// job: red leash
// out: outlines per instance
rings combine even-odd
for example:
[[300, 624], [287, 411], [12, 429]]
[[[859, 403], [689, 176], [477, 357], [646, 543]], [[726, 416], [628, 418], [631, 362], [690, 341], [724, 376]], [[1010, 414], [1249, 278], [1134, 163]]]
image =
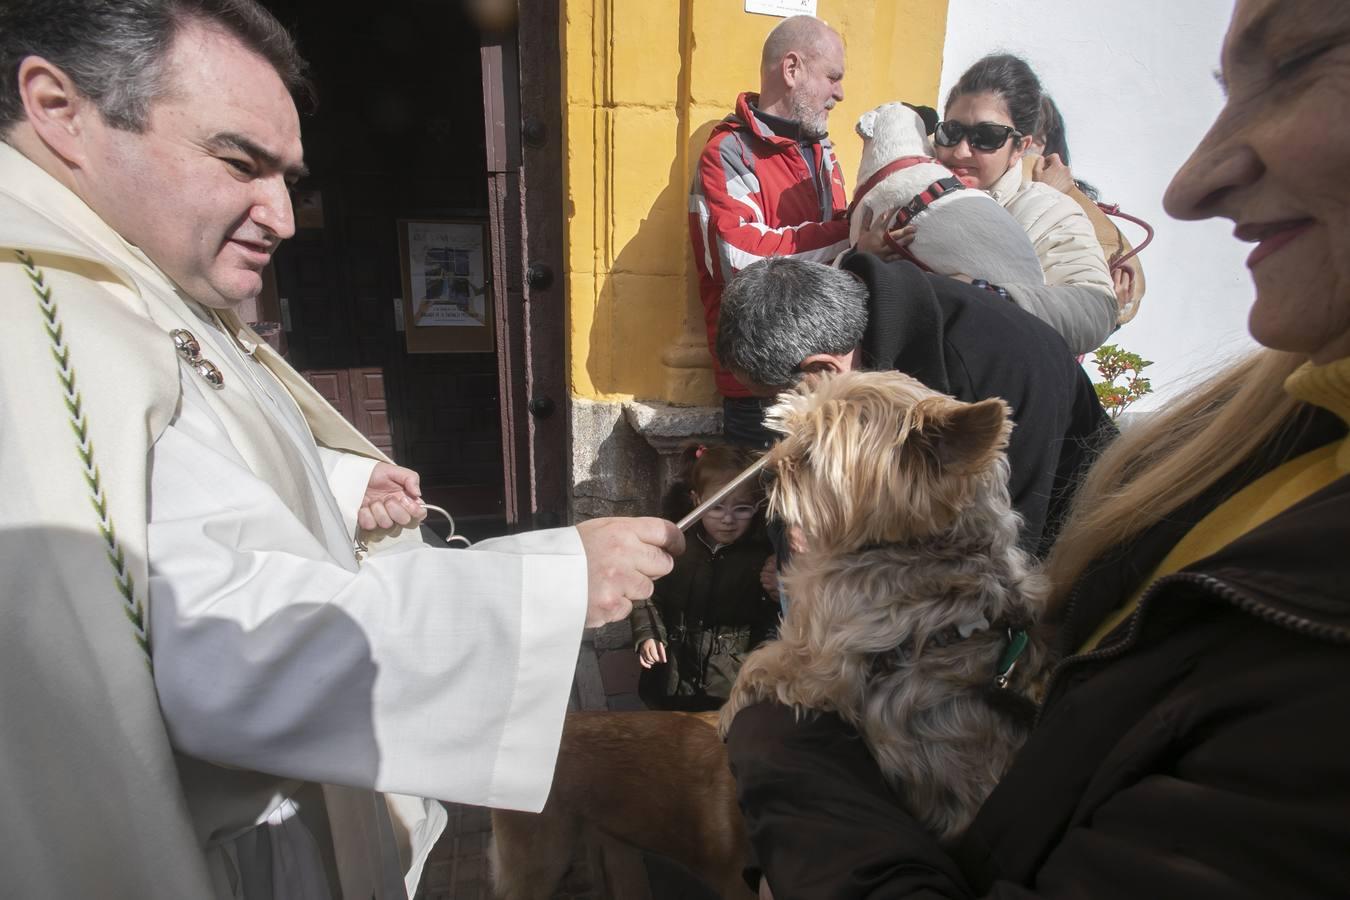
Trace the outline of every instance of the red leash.
[[900, 246], [891, 236], [889, 230], [883, 232], [883, 238], [886, 243], [898, 256], [898, 258], [909, 260], [923, 271], [931, 273], [933, 270], [927, 265], [915, 256], [910, 250], [908, 246]]
[[[916, 212], [921, 210], [938, 197], [953, 190], [965, 187], [956, 178], [942, 179], [930, 186], [915, 199], [919, 209], [910, 212], [909, 207], [899, 210], [883, 232], [883, 240], [900, 258], [909, 260], [926, 272], [932, 272], [931, 268], [916, 257], [907, 246], [900, 246], [890, 235], [890, 230], [898, 224], [903, 226]], [[860, 186], [846, 212], [846, 217], [850, 219], [859, 202], [876, 186], [894, 172], [919, 164], [936, 162], [932, 157], [922, 156], [899, 157], [880, 168]], [[948, 184], [954, 180], [956, 184]]]
[[845, 217], [850, 219], [858, 204], [868, 192], [892, 173], [918, 164], [936, 162], [932, 157], [922, 156], [908, 156], [895, 159], [879, 169], [859, 187], [852, 202], [848, 206]]
[[1121, 268], [1131, 259], [1137, 255], [1151, 243], [1155, 233], [1153, 228], [1145, 221], [1139, 218], [1121, 211], [1118, 204], [1109, 204], [1097, 201], [1097, 206], [1107, 215], [1121, 218], [1131, 222], [1143, 228], [1146, 233], [1145, 239], [1137, 246], [1111, 264], [1111, 269], [1116, 270]]

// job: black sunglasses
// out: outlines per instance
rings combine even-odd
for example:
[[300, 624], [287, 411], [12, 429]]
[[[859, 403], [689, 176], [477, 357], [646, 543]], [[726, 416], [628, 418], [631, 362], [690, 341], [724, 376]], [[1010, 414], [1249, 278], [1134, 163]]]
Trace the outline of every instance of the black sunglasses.
[[988, 122], [984, 122], [974, 125], [966, 125], [958, 121], [947, 120], [938, 123], [934, 133], [934, 142], [940, 147], [956, 147], [963, 139], [968, 140], [971, 147], [979, 151], [990, 152], [998, 150], [1003, 147], [1011, 136], [1018, 141], [1024, 136], [1013, 127]]

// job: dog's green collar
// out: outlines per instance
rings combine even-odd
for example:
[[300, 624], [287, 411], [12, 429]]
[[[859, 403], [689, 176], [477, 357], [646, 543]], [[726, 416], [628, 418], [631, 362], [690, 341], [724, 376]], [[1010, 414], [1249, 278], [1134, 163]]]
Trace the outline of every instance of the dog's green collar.
[[1007, 631], [1009, 644], [1000, 660], [995, 680], [996, 685], [1000, 688], [1006, 688], [1018, 660], [1028, 645], [1029, 637], [1025, 629], [1011, 629]]

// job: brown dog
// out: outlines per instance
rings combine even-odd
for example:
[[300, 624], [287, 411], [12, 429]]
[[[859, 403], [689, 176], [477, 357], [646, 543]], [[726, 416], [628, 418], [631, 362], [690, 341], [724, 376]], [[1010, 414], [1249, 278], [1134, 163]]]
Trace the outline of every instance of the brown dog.
[[505, 900], [545, 900], [552, 896], [584, 840], [601, 836], [676, 859], [725, 898], [753, 898], [740, 876], [749, 845], [722, 743], [716, 732], [716, 713], [649, 712], [578, 712], [567, 715], [549, 800], [540, 814], [494, 810], [492, 860], [496, 896]]

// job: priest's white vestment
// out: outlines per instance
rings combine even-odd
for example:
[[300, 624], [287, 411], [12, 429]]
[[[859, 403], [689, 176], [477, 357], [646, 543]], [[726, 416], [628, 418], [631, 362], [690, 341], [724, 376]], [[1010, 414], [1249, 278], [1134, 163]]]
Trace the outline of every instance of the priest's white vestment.
[[[5, 309], [0, 368], [0, 603], [0, 879], [13, 896], [139, 898], [406, 896], [445, 820], [429, 797], [496, 807], [539, 809], [546, 800], [586, 607], [586, 560], [574, 528], [530, 533], [459, 551], [425, 546], [410, 532], [375, 544], [363, 563], [353, 553], [355, 512], [379, 453], [230, 312], [201, 309], [74, 195], [12, 148], [0, 142], [0, 297]], [[215, 389], [173, 348], [172, 330], [188, 329], [225, 377]]]

